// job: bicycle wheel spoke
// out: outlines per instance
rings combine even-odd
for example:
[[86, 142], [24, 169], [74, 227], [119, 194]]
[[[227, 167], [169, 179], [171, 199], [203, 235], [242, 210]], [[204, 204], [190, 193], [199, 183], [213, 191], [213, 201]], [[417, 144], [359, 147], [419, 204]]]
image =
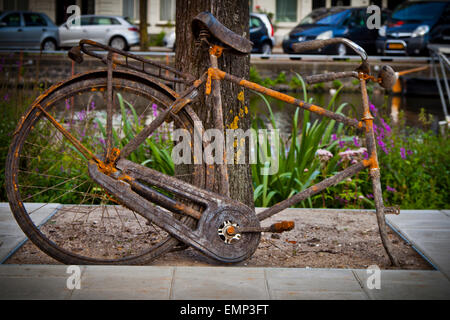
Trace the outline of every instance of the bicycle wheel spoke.
[[[107, 104], [104, 98], [106, 90], [106, 77], [80, 81], [75, 79], [61, 91], [57, 90], [53, 93], [46, 94], [34, 116], [26, 119], [16, 141], [19, 158], [12, 157], [15, 180], [17, 190], [12, 191], [20, 202], [42, 203], [33, 207], [26, 206], [13, 214], [30, 216], [55, 203], [61, 204], [50, 220], [42, 226], [23, 226], [28, 236], [40, 247], [57, 259], [66, 263], [84, 264], [90, 263], [91, 259], [109, 264], [124, 259], [132, 263], [141, 263], [169, 250], [174, 243], [167, 232], [143, 217], [139, 213], [120, 204], [100, 186], [90, 179], [86, 158], [80, 150], [86, 148], [98, 159], [102, 159], [106, 154], [107, 129], [113, 131], [111, 146], [121, 148], [144, 128], [146, 122], [152, 122], [156, 113], [155, 106], [158, 106], [158, 113], [163, 112], [174, 100], [162, 91], [143, 83], [139, 86], [127, 76], [118, 81], [114, 80], [113, 103], [113, 112], [107, 115]], [[170, 151], [173, 144], [169, 139], [175, 125], [164, 123], [155, 128], [152, 139], [143, 142], [130, 156], [137, 164], [151, 159], [147, 166], [160, 171], [152, 148]], [[194, 122], [184, 109], [175, 118], [176, 126], [190, 128]], [[120, 107], [118, 94], [120, 94], [125, 109]], [[182, 176], [192, 175], [185, 172]], [[107, 128], [108, 117], [110, 126]], [[144, 85], [146, 90], [142, 91]]]

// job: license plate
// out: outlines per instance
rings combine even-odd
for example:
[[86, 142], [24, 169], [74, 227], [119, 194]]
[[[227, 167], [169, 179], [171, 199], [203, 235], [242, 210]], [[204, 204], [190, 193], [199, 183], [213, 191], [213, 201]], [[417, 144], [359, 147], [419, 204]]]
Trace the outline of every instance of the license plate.
[[391, 43], [387, 44], [387, 49], [394, 49], [399, 50], [404, 49], [404, 45], [401, 43]]

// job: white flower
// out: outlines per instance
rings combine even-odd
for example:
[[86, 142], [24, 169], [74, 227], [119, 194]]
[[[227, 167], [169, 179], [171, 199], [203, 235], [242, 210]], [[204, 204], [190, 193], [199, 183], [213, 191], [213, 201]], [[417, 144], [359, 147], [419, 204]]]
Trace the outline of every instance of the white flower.
[[319, 157], [320, 161], [324, 161], [325, 162], [332, 158], [333, 156], [333, 154], [327, 150], [323, 149], [319, 149], [316, 151], [316, 155]]

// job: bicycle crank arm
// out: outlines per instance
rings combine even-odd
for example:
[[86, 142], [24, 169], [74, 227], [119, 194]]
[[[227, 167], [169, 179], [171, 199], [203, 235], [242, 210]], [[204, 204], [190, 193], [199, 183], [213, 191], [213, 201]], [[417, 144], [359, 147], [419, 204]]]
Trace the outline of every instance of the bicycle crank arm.
[[[231, 241], [227, 236], [222, 234], [221, 230], [231, 223], [241, 228], [259, 228], [259, 222], [253, 210], [236, 201], [199, 188], [180, 180], [121, 158], [117, 163], [117, 168], [122, 171], [123, 175], [129, 177], [129, 183], [123, 180], [117, 179], [102, 172], [94, 161], [90, 161], [88, 167], [91, 178], [124, 205], [142, 216], [161, 228], [180, 241], [198, 250], [208, 256], [222, 262], [233, 263], [247, 259], [253, 254], [259, 243], [261, 233], [245, 233], [238, 239]], [[204, 207], [195, 229], [191, 229], [166, 211], [155, 205], [156, 201], [147, 200], [147, 194], [141, 190], [133, 191], [133, 180], [142, 181], [146, 184], [140, 184], [141, 187], [148, 184], [183, 198], [197, 203]], [[166, 203], [168, 207], [171, 203]]]

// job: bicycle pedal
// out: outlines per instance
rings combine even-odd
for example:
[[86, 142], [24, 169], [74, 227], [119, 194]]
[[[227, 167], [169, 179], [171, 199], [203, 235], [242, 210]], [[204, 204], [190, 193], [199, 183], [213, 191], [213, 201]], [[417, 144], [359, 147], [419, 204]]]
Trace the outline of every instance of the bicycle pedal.
[[384, 209], [384, 213], [387, 214], [392, 214], [399, 215], [400, 213], [400, 208], [399, 206], [396, 206], [392, 207], [385, 207]]
[[249, 227], [245, 228], [237, 228], [235, 231], [234, 228], [231, 230], [233, 234], [245, 233], [258, 232], [263, 232], [280, 233], [291, 230], [295, 227], [295, 223], [292, 221], [282, 221], [272, 224], [271, 226], [265, 227], [253, 228]]
[[295, 227], [295, 223], [292, 221], [280, 221], [282, 222], [275, 223], [268, 227], [268, 230], [265, 232], [280, 233], [291, 230]]

